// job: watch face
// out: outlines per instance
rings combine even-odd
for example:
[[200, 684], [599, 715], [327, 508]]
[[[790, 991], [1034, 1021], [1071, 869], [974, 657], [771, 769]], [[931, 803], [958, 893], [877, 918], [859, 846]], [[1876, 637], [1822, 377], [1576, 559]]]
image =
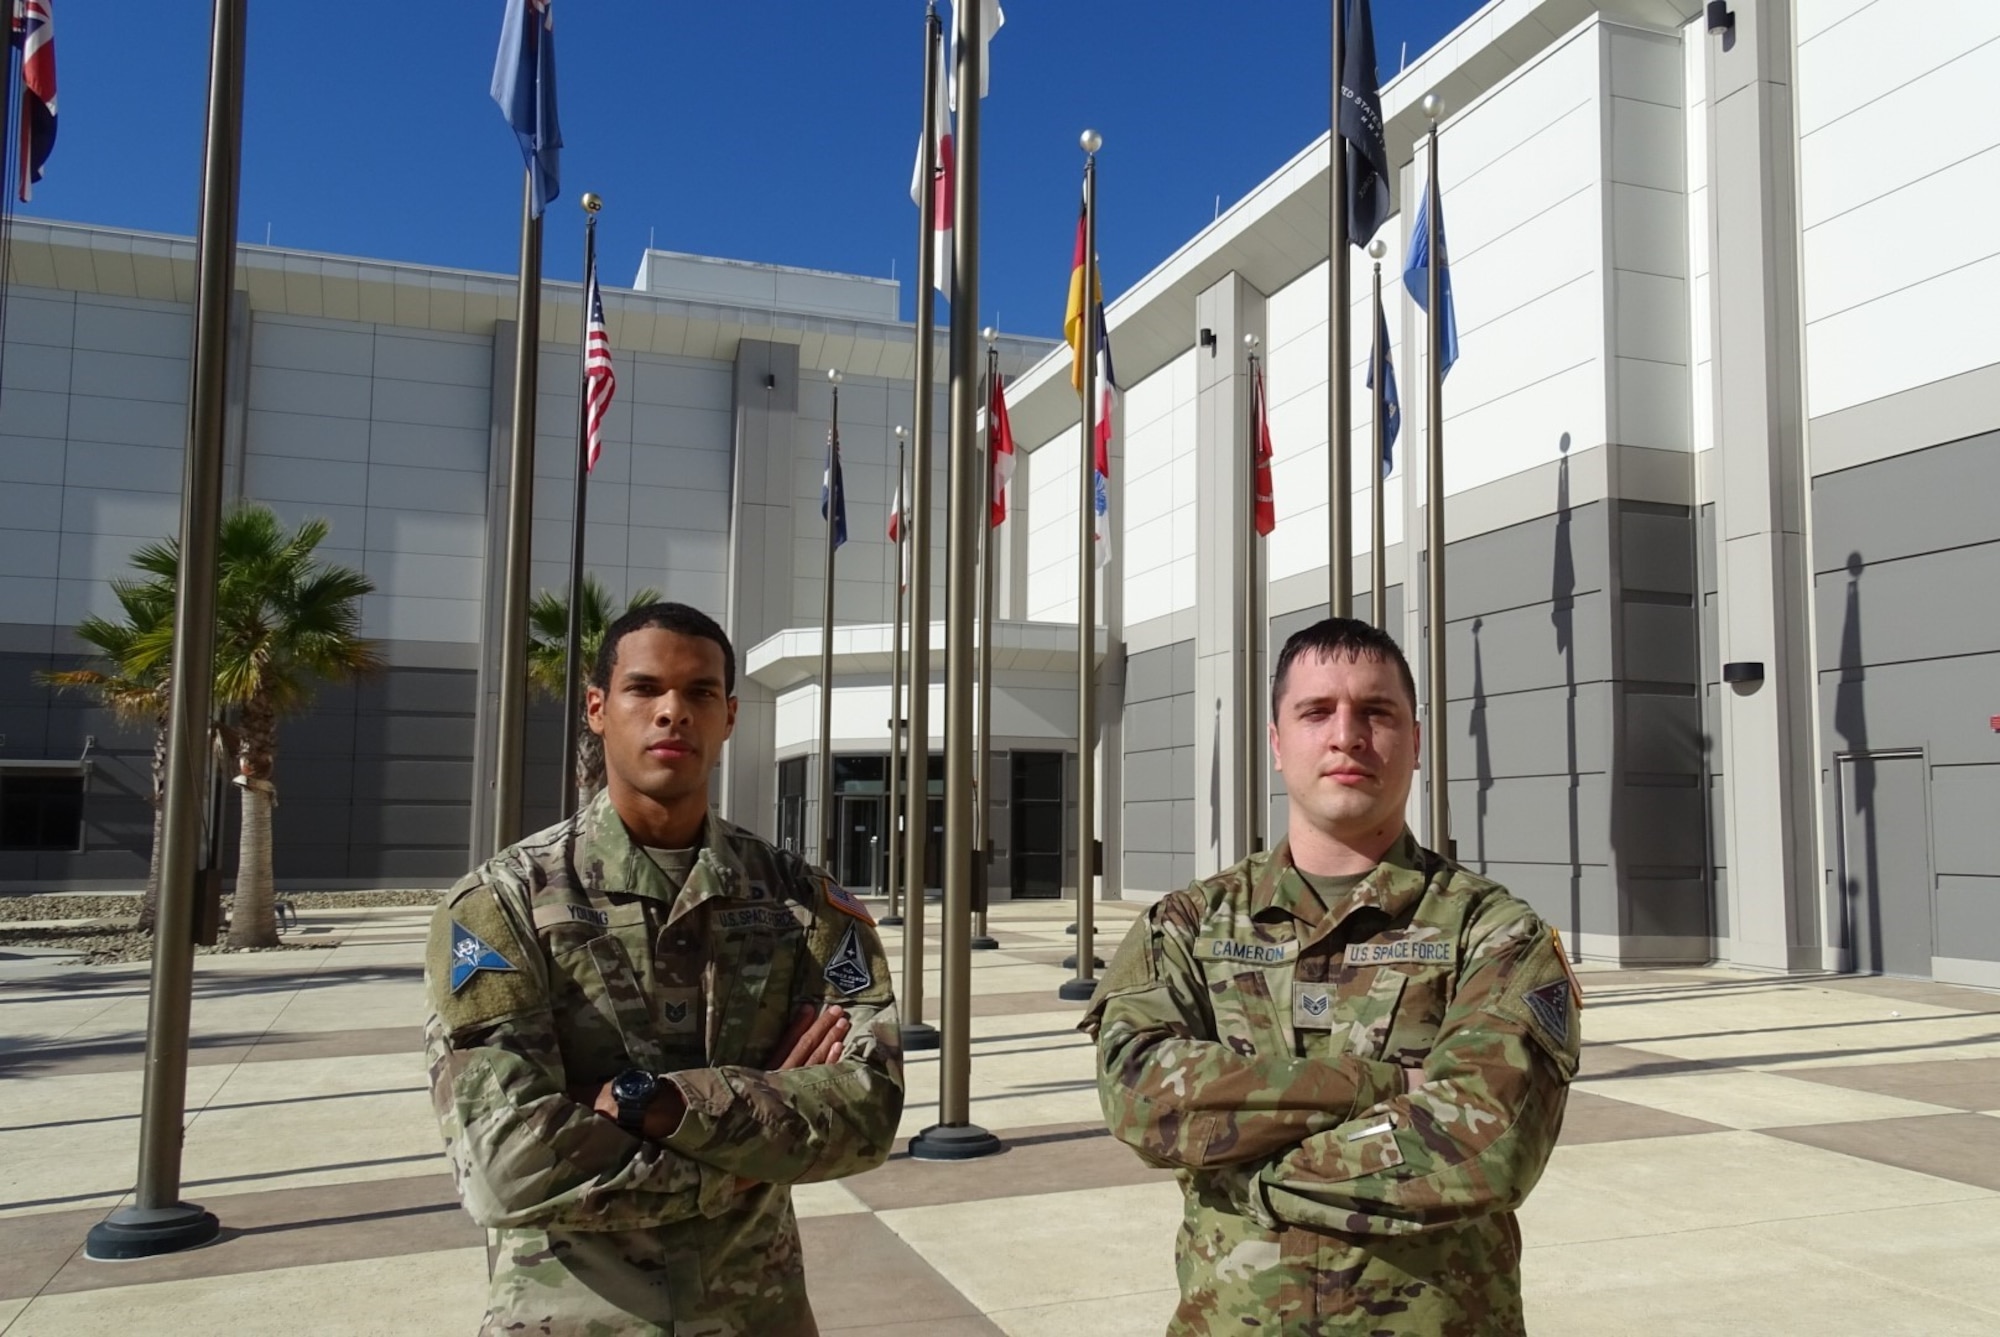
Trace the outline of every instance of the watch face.
[[650, 1102], [657, 1089], [657, 1079], [653, 1074], [640, 1070], [628, 1070], [617, 1075], [612, 1082], [612, 1095], [620, 1104], [633, 1103], [642, 1104]]

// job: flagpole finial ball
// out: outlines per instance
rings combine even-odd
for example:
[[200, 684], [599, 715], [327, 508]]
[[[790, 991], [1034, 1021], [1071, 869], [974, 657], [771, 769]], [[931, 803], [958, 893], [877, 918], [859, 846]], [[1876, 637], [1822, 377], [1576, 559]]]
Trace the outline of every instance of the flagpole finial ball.
[[603, 202], [600, 196], [593, 192], [585, 192], [582, 196], [580, 202], [582, 208], [588, 213], [594, 215], [602, 209]]
[[1243, 343], [1246, 349], [1252, 353], [1254, 353], [1260, 342], [1258, 336], [1254, 333], [1246, 333], [1243, 337]]
[[1421, 103], [1423, 112], [1430, 121], [1435, 122], [1440, 118], [1443, 108], [1442, 100], [1435, 94], [1426, 94]]
[[987, 344], [991, 345], [996, 344], [999, 336], [999, 332], [996, 326], [986, 326], [982, 331], [982, 336]]
[[827, 377], [830, 383], [837, 386], [841, 383], [842, 377], [841, 373], [838, 368], [829, 368], [827, 372]]
[[1385, 256], [1387, 248], [1385, 242], [1378, 237], [1370, 242], [1367, 252], [1373, 260], [1379, 261]]
[[906, 426], [898, 425], [894, 429], [894, 434], [899, 444], [906, 440], [907, 434]]
[[1101, 135], [1093, 129], [1086, 129], [1080, 136], [1080, 145], [1085, 153], [1094, 154], [1101, 149], [1103, 141]]

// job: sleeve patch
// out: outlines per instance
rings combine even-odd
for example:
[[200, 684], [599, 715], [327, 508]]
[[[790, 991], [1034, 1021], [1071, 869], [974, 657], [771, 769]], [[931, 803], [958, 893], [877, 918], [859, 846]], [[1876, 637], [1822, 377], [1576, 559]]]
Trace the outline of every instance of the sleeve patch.
[[839, 883], [828, 877], [823, 883], [828, 905], [872, 927], [876, 922], [865, 906]]
[[447, 1031], [453, 1034], [484, 1026], [547, 1003], [538, 963], [531, 960], [517, 932], [490, 892], [464, 896], [438, 911], [432, 925], [426, 956], [426, 971], [432, 1005]]
[[1529, 992], [1524, 996], [1525, 1005], [1534, 1022], [1553, 1041], [1556, 1048], [1567, 1049], [1571, 1042], [1571, 1009], [1575, 994], [1567, 977], [1550, 982]]

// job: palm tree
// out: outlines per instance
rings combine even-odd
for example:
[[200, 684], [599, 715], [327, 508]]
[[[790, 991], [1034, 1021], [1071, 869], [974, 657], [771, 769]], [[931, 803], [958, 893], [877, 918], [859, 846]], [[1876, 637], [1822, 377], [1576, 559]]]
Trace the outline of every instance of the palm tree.
[[157, 633], [164, 627], [170, 651], [175, 587], [157, 579], [142, 582], [112, 581], [112, 588], [123, 612], [117, 621], [92, 614], [75, 627], [78, 638], [95, 648], [106, 667], [38, 673], [36, 679], [57, 689], [89, 691], [121, 724], [152, 726], [153, 734], [150, 801], [153, 811], [153, 836], [139, 928], [150, 933], [156, 917], [160, 883], [164, 789], [169, 718], [170, 658], [160, 650]]
[[[566, 689], [568, 621], [568, 598], [545, 589], [534, 598], [529, 611], [528, 676], [533, 687], [550, 698], [561, 700]], [[614, 614], [611, 595], [595, 575], [585, 573], [582, 593], [581, 662], [586, 683], [600, 650], [606, 630], [615, 617], [661, 600], [660, 591], [646, 587], [634, 593], [621, 612]], [[580, 807], [604, 785], [604, 764], [601, 741], [587, 726], [580, 729], [574, 776]]]
[[[237, 755], [242, 808], [236, 888], [228, 938], [231, 946], [276, 946], [277, 939], [273, 901], [271, 817], [277, 791], [273, 782], [278, 720], [308, 706], [319, 681], [339, 681], [378, 670], [383, 664], [373, 642], [360, 637], [360, 598], [375, 588], [365, 575], [343, 565], [318, 562], [313, 553], [330, 531], [327, 520], [309, 518], [288, 534], [272, 511], [260, 505], [244, 502], [225, 514], [219, 533], [214, 695], [217, 708], [233, 707], [238, 717], [231, 736]], [[171, 540], [142, 548], [133, 562], [167, 583], [178, 579], [179, 544]], [[171, 624], [156, 635], [171, 646]]]

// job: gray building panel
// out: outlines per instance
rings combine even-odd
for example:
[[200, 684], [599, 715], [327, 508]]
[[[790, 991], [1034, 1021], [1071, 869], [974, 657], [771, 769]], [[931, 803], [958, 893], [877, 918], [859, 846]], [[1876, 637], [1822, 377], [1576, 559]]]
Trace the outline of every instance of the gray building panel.
[[1484, 694], [1450, 702], [1449, 726], [1455, 771], [1475, 778], [1498, 779], [1603, 771], [1608, 763], [1611, 685], [1597, 682], [1579, 684], [1574, 691], [1562, 686], [1500, 695]]
[[1484, 790], [1477, 779], [1460, 771], [1450, 783], [1450, 800], [1459, 861], [1478, 871], [1487, 863], [1565, 863], [1607, 864], [1611, 861], [1608, 786], [1602, 775], [1526, 777], [1493, 784]]
[[1941, 874], [1937, 880], [1934, 903], [1934, 921], [1938, 956], [1985, 961], [2000, 962], [2000, 876]]
[[[1859, 550], [1866, 562], [1877, 563], [1995, 541], [1993, 500], [1996, 475], [2000, 475], [2000, 430], [1818, 477], [1813, 481], [1814, 529], [1813, 567], [1821, 575], [1843, 571], [1851, 551]], [[1883, 493], [1884, 479], [1893, 477], [1896, 493]]]
[[[1989, 765], [1933, 766], [1930, 773], [1930, 790], [1933, 864], [1937, 875], [2000, 876], [2000, 761]], [[1990, 909], [2000, 917], [2000, 899]]]
[[1184, 641], [1126, 656], [1124, 669], [1122, 835], [1123, 885], [1136, 891], [1166, 891], [1183, 884], [1192, 870], [1194, 774], [1192, 673], [1194, 658], [1194, 642]]

